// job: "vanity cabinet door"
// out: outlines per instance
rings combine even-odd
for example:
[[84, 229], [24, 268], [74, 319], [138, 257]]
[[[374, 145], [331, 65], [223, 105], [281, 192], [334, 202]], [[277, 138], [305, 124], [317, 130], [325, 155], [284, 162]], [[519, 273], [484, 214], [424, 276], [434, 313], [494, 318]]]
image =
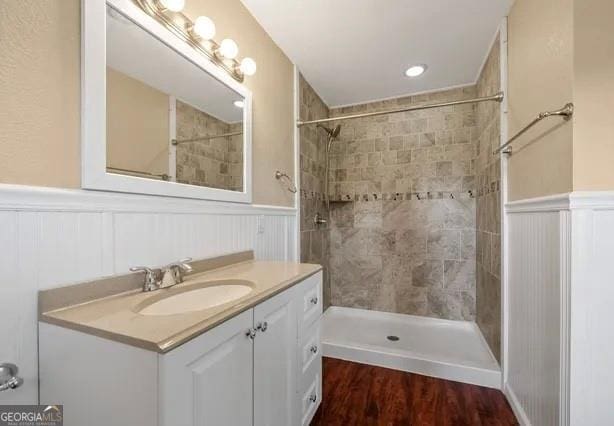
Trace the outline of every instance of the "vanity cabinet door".
[[296, 380], [297, 342], [296, 295], [295, 288], [291, 288], [262, 303], [254, 308], [254, 326], [259, 330], [254, 341], [254, 426], [287, 426], [296, 424]]
[[227, 321], [167, 354], [160, 355], [159, 371], [160, 385], [160, 425], [167, 426], [251, 426], [253, 419], [253, 341], [245, 334], [253, 326], [253, 310], [251, 309]]

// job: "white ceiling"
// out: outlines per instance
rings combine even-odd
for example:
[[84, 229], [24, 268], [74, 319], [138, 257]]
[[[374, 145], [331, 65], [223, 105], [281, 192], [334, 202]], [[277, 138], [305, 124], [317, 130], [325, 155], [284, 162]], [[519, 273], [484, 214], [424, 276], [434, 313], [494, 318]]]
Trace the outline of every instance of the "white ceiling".
[[242, 121], [242, 110], [232, 103], [236, 100], [243, 100], [241, 96], [202, 69], [114, 10], [108, 9], [107, 18], [107, 65], [164, 93], [171, 95], [225, 122], [232, 123]]
[[[329, 106], [345, 105], [474, 83], [502, 18], [506, 15], [514, 0], [241, 0], [279, 46], [299, 68], [304, 76]], [[428, 71], [420, 77], [413, 79], [405, 77], [404, 72], [411, 64], [428, 64]]]

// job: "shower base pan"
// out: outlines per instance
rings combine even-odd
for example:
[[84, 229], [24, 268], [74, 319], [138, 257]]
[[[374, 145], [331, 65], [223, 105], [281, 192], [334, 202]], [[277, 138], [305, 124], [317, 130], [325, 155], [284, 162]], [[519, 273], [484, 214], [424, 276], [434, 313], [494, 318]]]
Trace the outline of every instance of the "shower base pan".
[[329, 307], [324, 314], [322, 324], [322, 348], [324, 356], [394, 369], [429, 376], [499, 389], [501, 385], [501, 374], [499, 366], [486, 343], [476, 324], [472, 322], [444, 320], [417, 316], [339, 307]]

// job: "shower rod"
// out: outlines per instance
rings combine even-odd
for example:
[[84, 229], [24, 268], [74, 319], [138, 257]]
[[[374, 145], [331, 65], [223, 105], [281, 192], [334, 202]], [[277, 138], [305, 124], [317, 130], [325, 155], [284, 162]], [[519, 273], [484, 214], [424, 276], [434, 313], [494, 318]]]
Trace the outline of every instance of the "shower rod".
[[107, 171], [133, 174], [145, 176], [157, 178], [165, 181], [169, 181], [171, 177], [167, 174], [157, 174], [143, 171], [121, 168], [108, 166], [106, 169]]
[[242, 130], [241, 131], [233, 132], [223, 134], [215, 135], [206, 135], [193, 138], [189, 139], [180, 140], [174, 139], [171, 140], [171, 144], [175, 146], [179, 144], [193, 142], [209, 140], [214, 139], [234, 136], [243, 134]]
[[491, 101], [502, 102], [504, 97], [504, 92], [498, 92], [497, 94], [490, 96], [475, 98], [471, 99], [423, 105], [407, 107], [389, 110], [355, 114], [330, 118], [319, 119], [307, 121], [297, 121], [297, 127], [301, 127], [305, 125], [331, 122], [336, 121], [362, 118], [390, 114], [428, 109], [474, 103], [478, 103]]

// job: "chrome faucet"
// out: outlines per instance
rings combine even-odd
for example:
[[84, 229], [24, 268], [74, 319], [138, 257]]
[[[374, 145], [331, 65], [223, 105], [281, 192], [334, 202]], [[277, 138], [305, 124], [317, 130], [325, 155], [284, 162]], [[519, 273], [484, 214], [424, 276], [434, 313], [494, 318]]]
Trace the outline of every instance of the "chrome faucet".
[[171, 263], [162, 268], [151, 268], [143, 266], [135, 267], [131, 267], [129, 271], [136, 272], [143, 272], [145, 273], [143, 285], [143, 291], [147, 292], [170, 287], [183, 282], [185, 274], [192, 272], [192, 268], [187, 262], [191, 261], [191, 258], [187, 258]]

